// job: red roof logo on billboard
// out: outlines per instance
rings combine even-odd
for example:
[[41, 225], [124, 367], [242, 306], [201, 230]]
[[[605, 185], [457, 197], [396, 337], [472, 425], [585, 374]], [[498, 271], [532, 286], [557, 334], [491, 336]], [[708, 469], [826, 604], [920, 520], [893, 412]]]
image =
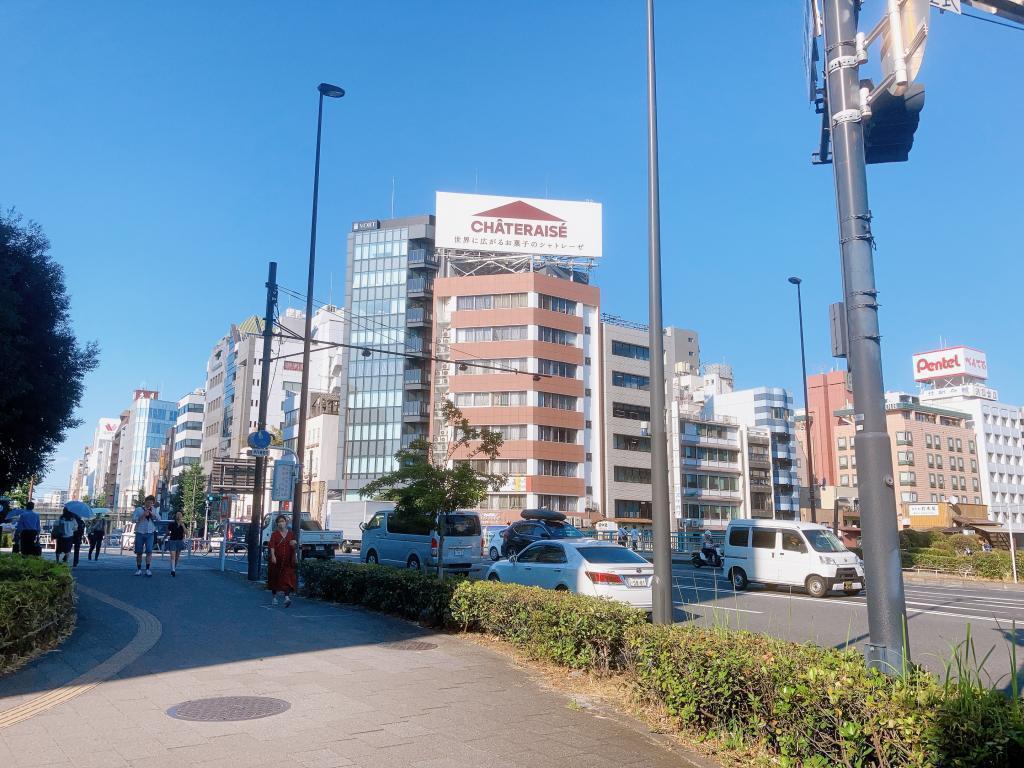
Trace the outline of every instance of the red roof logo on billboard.
[[[568, 229], [565, 220], [551, 214], [521, 200], [518, 200], [474, 215], [497, 220], [487, 221], [474, 220], [469, 227], [474, 233], [503, 235], [521, 237], [540, 237], [564, 239], [568, 237]], [[521, 222], [558, 222], [550, 224]], [[508, 223], [503, 219], [512, 219], [517, 221]]]

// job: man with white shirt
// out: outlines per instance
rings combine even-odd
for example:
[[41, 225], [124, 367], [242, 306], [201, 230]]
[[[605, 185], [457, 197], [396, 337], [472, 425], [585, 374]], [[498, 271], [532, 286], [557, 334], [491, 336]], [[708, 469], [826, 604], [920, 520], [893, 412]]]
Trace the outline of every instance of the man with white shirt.
[[159, 514], [153, 507], [155, 500], [154, 496], [150, 495], [145, 497], [143, 507], [137, 507], [132, 515], [132, 519], [136, 524], [134, 547], [137, 567], [136, 576], [142, 575], [142, 556], [144, 551], [146, 556], [146, 563], [145, 574], [148, 578], [152, 576], [151, 568], [152, 552]]

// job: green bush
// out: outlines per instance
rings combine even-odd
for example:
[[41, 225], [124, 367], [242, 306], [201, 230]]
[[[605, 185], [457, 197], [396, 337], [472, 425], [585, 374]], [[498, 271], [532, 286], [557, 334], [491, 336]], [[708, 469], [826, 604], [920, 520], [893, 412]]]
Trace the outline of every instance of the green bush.
[[[903, 568], [918, 568], [935, 570], [944, 573], [997, 580], [1007, 580], [1012, 578], [1012, 566], [1009, 553], [1004, 551], [978, 552], [968, 556], [954, 554], [952, 550], [945, 550], [934, 548], [901, 551], [901, 560]], [[1024, 575], [1024, 552], [1017, 552], [1017, 571]]]
[[68, 567], [33, 557], [25, 558], [18, 555], [0, 555], [0, 675], [12, 670], [26, 658], [55, 646], [71, 631], [75, 622], [75, 597], [73, 581]]
[[932, 547], [938, 542], [945, 538], [941, 533], [929, 531], [920, 531], [908, 529], [904, 529], [899, 532], [900, 544], [900, 549], [918, 549]]

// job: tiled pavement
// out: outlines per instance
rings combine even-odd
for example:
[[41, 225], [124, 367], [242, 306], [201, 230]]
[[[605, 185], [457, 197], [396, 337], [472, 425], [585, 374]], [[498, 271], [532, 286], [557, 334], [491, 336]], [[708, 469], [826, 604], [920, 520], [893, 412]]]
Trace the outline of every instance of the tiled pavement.
[[[161, 634], [155, 644], [110, 680], [62, 704], [0, 730], [0, 764], [6, 768], [50, 766], [160, 768], [293, 765], [321, 768], [344, 766], [484, 767], [585, 768], [690, 766], [692, 757], [668, 749], [637, 724], [620, 717], [600, 717], [570, 707], [567, 695], [545, 689], [502, 656], [456, 636], [430, 633], [407, 623], [360, 610], [298, 599], [289, 610], [269, 607], [267, 594], [237, 574], [215, 572], [212, 561], [183, 569], [173, 580], [163, 567], [152, 579], [135, 577], [125, 563], [112, 558], [78, 567], [76, 577], [90, 589], [149, 612], [159, 620]], [[137, 631], [136, 619], [82, 591], [79, 627], [64, 647], [0, 682], [0, 715], [68, 682], [131, 642]], [[259, 720], [211, 723], [175, 720], [165, 713], [171, 706], [191, 699], [238, 695], [285, 698], [292, 706], [282, 714]], [[424, 640], [437, 646], [423, 651], [398, 650], [385, 644], [402, 639]]]

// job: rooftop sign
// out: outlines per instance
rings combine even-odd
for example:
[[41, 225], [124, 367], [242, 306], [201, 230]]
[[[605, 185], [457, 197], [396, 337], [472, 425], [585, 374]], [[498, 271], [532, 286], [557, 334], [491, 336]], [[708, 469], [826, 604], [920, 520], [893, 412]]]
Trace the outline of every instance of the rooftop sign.
[[988, 374], [986, 353], [968, 347], [960, 346], [916, 354], [913, 357], [914, 380], [920, 382], [950, 377], [963, 376], [978, 379], [987, 379]]

